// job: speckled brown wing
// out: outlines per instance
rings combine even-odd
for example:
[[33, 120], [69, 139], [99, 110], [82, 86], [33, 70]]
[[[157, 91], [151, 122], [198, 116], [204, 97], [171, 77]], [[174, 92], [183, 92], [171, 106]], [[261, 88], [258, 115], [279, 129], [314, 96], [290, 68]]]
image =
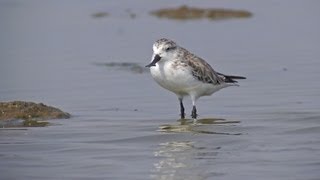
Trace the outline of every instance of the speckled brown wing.
[[200, 81], [204, 82], [205, 83], [215, 84], [219, 84], [224, 81], [223, 80], [213, 69], [206, 61], [202, 59], [187, 51], [186, 52], [185, 57], [187, 60], [186, 59], [187, 64], [191, 67], [192, 71], [192, 75]]

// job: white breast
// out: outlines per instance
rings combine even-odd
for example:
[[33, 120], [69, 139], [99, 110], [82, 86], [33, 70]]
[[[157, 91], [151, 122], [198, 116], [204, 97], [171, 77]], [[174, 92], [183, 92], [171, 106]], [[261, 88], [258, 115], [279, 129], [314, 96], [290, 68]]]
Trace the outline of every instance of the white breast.
[[182, 66], [176, 67], [173, 63], [172, 61], [166, 61], [157, 63], [155, 67], [151, 67], [150, 69], [151, 73], [152, 76], [159, 85], [168, 90], [180, 95], [185, 95], [189, 94], [189, 92], [203, 84], [203, 83], [199, 81], [194, 78], [191, 72], [191, 69], [187, 66]]
[[150, 68], [151, 74], [154, 79], [159, 85], [168, 90], [173, 92], [178, 95], [182, 96], [187, 95], [193, 95], [197, 97], [209, 95], [225, 87], [230, 86], [224, 83], [222, 84], [216, 85], [204, 83], [193, 77], [191, 69], [189, 66], [182, 66], [176, 67], [173, 61], [160, 61], [155, 66]]

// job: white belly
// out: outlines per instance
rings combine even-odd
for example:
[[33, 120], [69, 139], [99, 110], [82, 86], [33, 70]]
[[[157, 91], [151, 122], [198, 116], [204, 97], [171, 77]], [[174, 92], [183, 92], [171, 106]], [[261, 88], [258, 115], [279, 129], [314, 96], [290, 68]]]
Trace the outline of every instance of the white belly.
[[219, 85], [215, 85], [207, 83], [204, 83], [193, 77], [190, 67], [186, 66], [181, 67], [177, 68], [174, 67], [171, 62], [166, 62], [162, 63], [157, 63], [156, 66], [150, 68], [151, 74], [154, 79], [159, 85], [168, 90], [171, 91], [180, 96], [190, 95], [192, 94], [198, 97], [208, 95], [210, 95], [215, 92], [224, 87], [226, 87], [226, 84]]

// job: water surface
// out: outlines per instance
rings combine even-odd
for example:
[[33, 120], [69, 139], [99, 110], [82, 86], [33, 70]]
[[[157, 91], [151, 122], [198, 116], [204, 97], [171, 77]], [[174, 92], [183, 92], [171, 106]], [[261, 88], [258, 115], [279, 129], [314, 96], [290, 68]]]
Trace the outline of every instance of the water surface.
[[[22, 100], [35, 101], [58, 107], [72, 114], [72, 118], [68, 120], [54, 120], [52, 126], [40, 128], [12, 129], [0, 129], [0, 179], [183, 179], [279, 179], [283, 180], [302, 179], [318, 179], [320, 166], [320, 95], [319, 70], [320, 64], [319, 11], [317, 1], [270, 1], [258, 2], [249, 0], [241, 1], [213, 1], [188, 2], [189, 6], [245, 9], [253, 13], [253, 18], [239, 20], [215, 21], [204, 20], [183, 22], [158, 19], [149, 15], [149, 11], [168, 6], [171, 1], [152, 2], [148, 1], [123, 1], [122, 3], [98, 1], [79, 2], [75, 1], [38, 1], [0, 0], [0, 54], [1, 59], [0, 72], [0, 101]], [[148, 72], [137, 73], [125, 68], [97, 66], [97, 64], [114, 63], [134, 63], [142, 66], [148, 63], [151, 57], [151, 46], [155, 40], [162, 37], [172, 38], [180, 44], [208, 61], [219, 72], [245, 76], [249, 79], [240, 82], [241, 87], [231, 87], [223, 90], [210, 97], [201, 98], [198, 103], [199, 118], [215, 118], [241, 122], [226, 124], [207, 124], [188, 127], [184, 130], [177, 120], [179, 116], [178, 101], [174, 95], [160, 88], [152, 79]], [[108, 11], [108, 17], [93, 18], [91, 14]], [[191, 112], [191, 101], [186, 99], [185, 105], [187, 112]], [[162, 126], [181, 127], [175, 130], [163, 131]], [[171, 6], [179, 6], [185, 2], [176, 1]], [[129, 16], [128, 11], [136, 13], [135, 19]]]

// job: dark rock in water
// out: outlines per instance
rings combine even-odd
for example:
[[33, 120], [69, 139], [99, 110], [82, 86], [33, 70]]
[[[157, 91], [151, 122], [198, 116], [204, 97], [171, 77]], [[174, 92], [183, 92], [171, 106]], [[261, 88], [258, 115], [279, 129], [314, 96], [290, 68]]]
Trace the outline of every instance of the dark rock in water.
[[201, 8], [189, 7], [184, 5], [177, 8], [166, 8], [153, 11], [150, 14], [160, 18], [164, 18], [178, 20], [190, 20], [201, 19], [206, 18], [212, 20], [218, 20], [234, 18], [247, 18], [252, 16], [252, 13], [244, 10], [223, 9], [221, 7], [220, 9], [216, 8]]
[[43, 120], [54, 119], [65, 119], [70, 118], [70, 114], [62, 111], [60, 109], [53, 107], [45, 105], [42, 103], [27, 102], [21, 101], [15, 101], [11, 102], [0, 102], [0, 121], [7, 122], [13, 121], [19, 119], [25, 120], [24, 121], [21, 126], [43, 126], [49, 123], [46, 122], [42, 122]]

